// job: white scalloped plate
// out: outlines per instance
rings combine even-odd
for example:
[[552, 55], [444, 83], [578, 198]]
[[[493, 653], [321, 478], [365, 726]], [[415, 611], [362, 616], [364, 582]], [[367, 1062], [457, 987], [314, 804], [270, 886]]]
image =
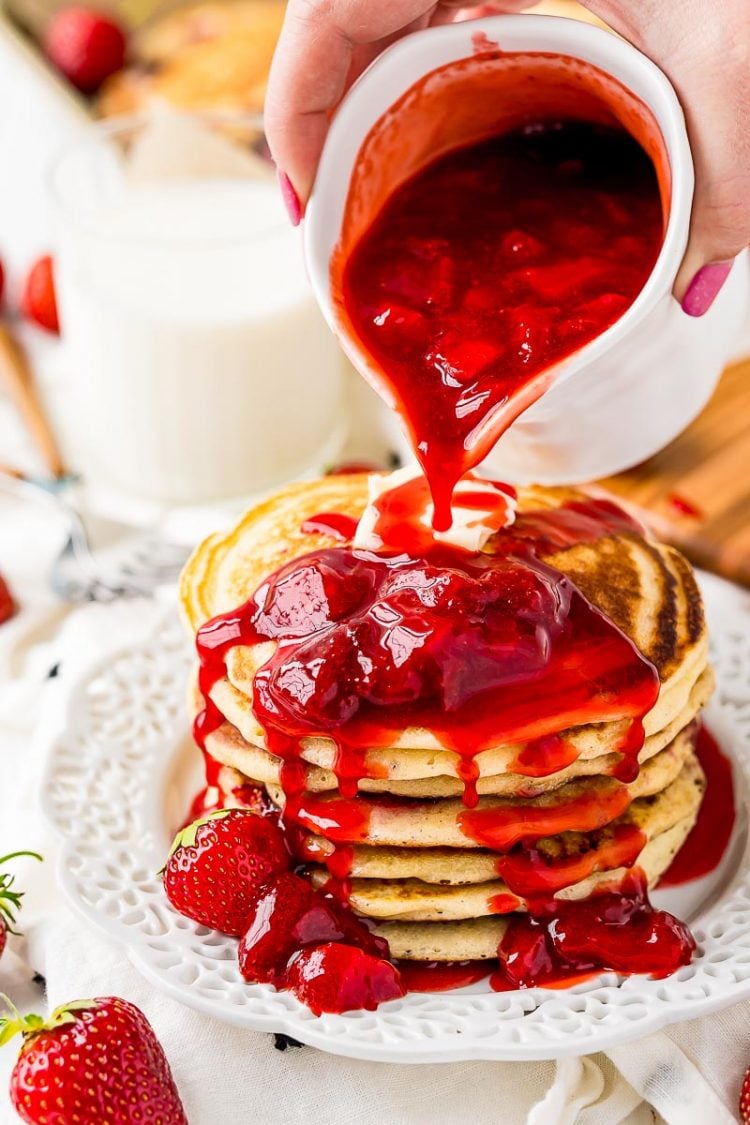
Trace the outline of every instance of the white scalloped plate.
[[71, 902], [90, 923], [124, 945], [134, 966], [155, 985], [180, 1001], [222, 1021], [256, 1030], [283, 1032], [319, 1049], [356, 1058], [409, 1063], [480, 1059], [547, 1059], [609, 1048], [677, 1021], [695, 1017], [750, 996], [750, 861], [747, 826], [748, 782], [750, 778], [750, 606], [742, 593], [713, 579], [703, 581], [712, 629], [719, 690], [708, 711], [708, 723], [735, 761], [739, 815], [732, 843], [717, 873], [684, 888], [657, 894], [654, 899], [690, 922], [699, 946], [692, 964], [664, 981], [607, 974], [569, 989], [492, 993], [483, 981], [467, 989], [435, 994], [414, 993], [369, 1012], [315, 1017], [289, 993], [245, 983], [238, 972], [235, 941], [185, 920], [169, 906], [156, 873], [162, 864], [175, 826], [199, 783], [198, 755], [189, 746], [184, 709], [185, 683], [190, 654], [176, 623], [172, 620], [141, 641], [98, 663], [65, 692], [63, 717], [51, 742], [42, 796], [45, 813], [63, 838], [59, 864], [60, 883]]

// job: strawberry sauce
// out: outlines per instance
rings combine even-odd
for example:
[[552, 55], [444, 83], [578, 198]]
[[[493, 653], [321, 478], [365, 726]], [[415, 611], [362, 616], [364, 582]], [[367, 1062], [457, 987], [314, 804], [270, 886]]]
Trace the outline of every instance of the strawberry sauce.
[[458, 479], [481, 460], [513, 419], [545, 390], [552, 378], [539, 378], [619, 320], [641, 291], [655, 263], [663, 236], [662, 204], [654, 165], [639, 144], [623, 129], [580, 121], [544, 120], [441, 155], [395, 189], [349, 254], [343, 270], [342, 298], [351, 331], [375, 365], [409, 428], [413, 447], [429, 480], [435, 503], [434, 526], [442, 530], [451, 526], [450, 496]]
[[[233, 647], [277, 640], [277, 649], [253, 677], [253, 711], [265, 732], [269, 750], [281, 758], [288, 817], [333, 840], [351, 843], [367, 835], [366, 803], [354, 800], [359, 779], [368, 775], [366, 748], [388, 747], [408, 727], [426, 728], [458, 756], [466, 806], [476, 806], [477, 753], [502, 745], [540, 741], [539, 765], [525, 761], [525, 769], [554, 770], [559, 760], [544, 740], [576, 724], [629, 720], [615, 777], [628, 782], [637, 774], [637, 756], [643, 742], [642, 720], [659, 696], [658, 673], [624, 634], [589, 602], [565, 575], [537, 557], [536, 544], [558, 537], [560, 516], [539, 512], [495, 533], [491, 554], [476, 554], [424, 539], [424, 527], [414, 528], [421, 556], [410, 556], [410, 524], [400, 523], [399, 554], [336, 547], [312, 552], [281, 566], [243, 607], [207, 622], [198, 632], [199, 685], [207, 705], [194, 724], [199, 745], [224, 719], [209, 697], [214, 684], [226, 675], [226, 655]], [[538, 812], [538, 835], [578, 827], [601, 827], [627, 807], [627, 790], [612, 780], [596, 811], [591, 800], [575, 802], [569, 813]], [[300, 759], [302, 739], [323, 735], [334, 742], [340, 799], [320, 798], [304, 793], [304, 768]], [[567, 543], [609, 535], [612, 522], [629, 520], [612, 505], [602, 512], [594, 500], [589, 509], [578, 503], [563, 531]], [[514, 814], [479, 811], [461, 826], [478, 843], [501, 849], [511, 847], [521, 830], [512, 825]]]
[[[570, 746], [557, 736], [570, 726], [611, 719], [628, 720], [620, 773], [628, 781], [637, 773], [637, 755], [643, 740], [642, 719], [658, 697], [658, 673], [619, 629], [589, 603], [570, 580], [538, 555], [615, 533], [626, 534], [640, 530], [625, 513], [609, 502], [592, 499], [555, 510], [524, 513], [496, 532], [485, 554], [445, 546], [405, 519], [395, 522], [402, 552], [355, 550], [349, 544], [315, 551], [282, 565], [246, 604], [205, 624], [198, 633], [199, 682], [207, 705], [194, 725], [198, 742], [224, 719], [209, 697], [213, 685], [226, 674], [230, 649], [276, 639], [276, 651], [254, 675], [253, 710], [266, 733], [269, 749], [282, 759], [280, 779], [285, 799], [282, 820], [293, 856], [326, 865], [329, 876], [322, 893], [342, 904], [349, 901], [354, 845], [369, 840], [371, 809], [419, 807], [419, 801], [380, 794], [375, 803], [358, 794], [358, 781], [372, 773], [365, 748], [388, 747], [406, 726], [426, 727], [459, 756], [466, 807], [457, 820], [467, 840], [498, 853], [497, 872], [509, 887], [488, 904], [494, 913], [512, 912], [525, 901], [529, 914], [511, 917], [493, 987], [519, 987], [563, 981], [604, 968], [662, 973], [689, 960], [691, 939], [679, 922], [651, 908], [634, 870], [626, 878], [624, 896], [601, 897], [573, 904], [553, 900], [552, 894], [596, 872], [632, 866], [645, 842], [641, 832], [620, 820], [630, 804], [629, 790], [618, 777], [600, 779], [596, 787], [555, 802], [477, 804], [475, 755], [491, 746], [526, 743], [516, 758], [534, 776], [572, 759]], [[302, 740], [321, 734], [334, 743], [339, 792], [319, 794], [306, 791]], [[539, 840], [569, 831], [599, 833], [589, 851], [550, 858], [537, 847]], [[630, 918], [637, 938], [652, 941], [644, 955], [629, 953]], [[417, 537], [422, 555], [417, 560], [409, 555], [410, 535]], [[328, 842], [325, 848], [299, 839], [306, 831]], [[310, 521], [323, 534], [329, 514]]]
[[445, 962], [431, 962], [395, 961], [399, 971], [402, 985], [409, 991], [426, 992], [440, 992], [465, 987], [481, 980], [488, 976], [492, 967], [492, 962], [479, 961]]
[[571, 983], [604, 970], [626, 973], [647, 973], [656, 978], [667, 976], [689, 962], [695, 947], [695, 942], [687, 927], [667, 912], [655, 909], [649, 902], [646, 881], [640, 869], [634, 868], [615, 886], [600, 890], [586, 899], [578, 901], [551, 900], [545, 905], [537, 903], [532, 914], [512, 916], [498, 950], [500, 968], [491, 976], [491, 986], [498, 991]]
[[731, 762], [722, 752], [716, 740], [702, 725], [697, 736], [696, 753], [706, 777], [706, 790], [693, 828], [667, 871], [660, 879], [659, 887], [676, 886], [704, 876], [715, 870], [724, 854], [732, 834], [735, 820], [735, 800]]
[[570, 830], [588, 832], [602, 828], [622, 814], [627, 808], [631, 799], [627, 788], [616, 781], [608, 781], [596, 789], [564, 802], [555, 794], [552, 803], [545, 805], [502, 806], [467, 809], [459, 814], [459, 825], [464, 835], [485, 847], [504, 854], [520, 842], [532, 842]]
[[632, 866], [646, 843], [646, 837], [635, 825], [622, 824], [615, 827], [609, 840], [594, 847], [589, 837], [589, 850], [573, 856], [551, 859], [534, 846], [525, 845], [498, 859], [496, 865], [498, 873], [514, 893], [532, 903], [540, 901], [544, 903], [553, 894], [584, 879], [597, 872]]

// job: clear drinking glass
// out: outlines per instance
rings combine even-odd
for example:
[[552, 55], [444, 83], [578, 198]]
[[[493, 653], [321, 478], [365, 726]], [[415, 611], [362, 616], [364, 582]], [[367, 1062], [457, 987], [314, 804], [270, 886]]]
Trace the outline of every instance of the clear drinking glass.
[[118, 119], [92, 126], [59, 157], [51, 176], [57, 230], [56, 279], [63, 334], [74, 379], [74, 459], [87, 475], [134, 496], [165, 502], [200, 503], [258, 493], [319, 469], [336, 455], [345, 437], [344, 370], [338, 346], [320, 314], [306, 278], [300, 241], [284, 211], [259, 118], [235, 113], [188, 115], [169, 113], [158, 117]]

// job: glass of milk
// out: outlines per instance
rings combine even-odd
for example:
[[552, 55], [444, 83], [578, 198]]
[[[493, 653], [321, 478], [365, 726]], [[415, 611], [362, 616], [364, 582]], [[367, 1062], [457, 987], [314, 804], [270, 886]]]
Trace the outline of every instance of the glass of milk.
[[56, 278], [63, 334], [74, 379], [74, 460], [88, 478], [128, 496], [167, 503], [198, 504], [256, 494], [321, 469], [336, 456], [345, 438], [344, 369], [338, 347], [319, 311], [305, 275], [300, 240], [285, 213], [259, 119], [242, 114], [164, 115], [116, 120], [88, 128], [59, 158], [50, 178], [57, 220]]

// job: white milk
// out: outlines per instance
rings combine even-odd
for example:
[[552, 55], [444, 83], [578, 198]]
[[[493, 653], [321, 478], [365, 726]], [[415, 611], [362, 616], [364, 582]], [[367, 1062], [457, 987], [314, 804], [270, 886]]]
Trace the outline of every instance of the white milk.
[[61, 222], [57, 264], [57, 282], [63, 331], [77, 385], [77, 460], [85, 472], [131, 494], [157, 500], [197, 503], [261, 491], [322, 467], [344, 439], [341, 354], [318, 309], [305, 276], [298, 233], [289, 224], [275, 181], [236, 178], [166, 179], [145, 182], [134, 179], [119, 188], [116, 200]]

